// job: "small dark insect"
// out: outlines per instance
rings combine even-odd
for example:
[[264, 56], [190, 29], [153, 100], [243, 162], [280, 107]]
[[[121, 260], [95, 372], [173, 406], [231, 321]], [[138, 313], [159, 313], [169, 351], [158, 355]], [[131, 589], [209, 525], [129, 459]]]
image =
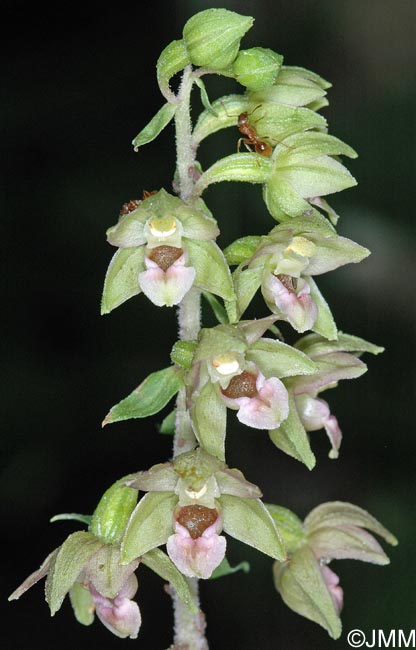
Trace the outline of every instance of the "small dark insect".
[[131, 200], [123, 204], [120, 210], [120, 216], [128, 214], [136, 209], [139, 205], [141, 201], [139, 200]]
[[238, 144], [238, 150], [240, 147], [242, 141], [250, 152], [252, 146], [256, 153], [269, 158], [272, 155], [273, 151], [272, 147], [267, 143], [258, 138], [255, 128], [250, 125], [248, 112], [244, 112], [239, 115], [238, 118], [237, 126], [239, 130], [245, 137], [239, 139]]

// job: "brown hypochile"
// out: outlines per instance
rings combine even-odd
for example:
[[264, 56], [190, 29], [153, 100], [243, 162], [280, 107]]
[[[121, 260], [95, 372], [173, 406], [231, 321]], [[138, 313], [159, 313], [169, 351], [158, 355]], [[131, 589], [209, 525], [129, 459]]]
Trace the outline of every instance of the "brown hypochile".
[[276, 274], [277, 279], [284, 285], [287, 290], [293, 293], [296, 293], [297, 287], [297, 279], [293, 277], [286, 275], [282, 274], [278, 274], [277, 276]]
[[218, 517], [218, 513], [216, 509], [206, 508], [208, 507], [196, 504], [182, 507], [177, 518], [176, 517], [177, 522], [188, 530], [192, 539], [196, 539], [201, 536], [203, 532], [213, 524], [214, 524]]
[[247, 371], [243, 371], [242, 373], [233, 377], [230, 382], [227, 388], [222, 390], [222, 393], [227, 397], [233, 399], [244, 397], [253, 397], [257, 394], [256, 379], [257, 379], [256, 375]]
[[163, 245], [151, 249], [148, 258], [155, 262], [164, 272], [176, 261], [180, 258], [183, 253], [183, 249], [171, 246]]

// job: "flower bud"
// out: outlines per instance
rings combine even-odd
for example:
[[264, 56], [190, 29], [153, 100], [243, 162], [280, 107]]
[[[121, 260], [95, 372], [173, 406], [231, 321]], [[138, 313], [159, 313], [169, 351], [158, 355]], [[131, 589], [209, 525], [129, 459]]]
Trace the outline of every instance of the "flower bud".
[[200, 12], [190, 18], [185, 25], [183, 31], [184, 40], [191, 62], [197, 66], [204, 66], [218, 70], [226, 68], [232, 64], [237, 55], [241, 38], [253, 24], [253, 17], [243, 16], [225, 9], [212, 8]]
[[121, 479], [111, 486], [103, 495], [93, 515], [90, 527], [90, 532], [94, 534], [100, 540], [108, 544], [116, 544], [120, 542], [124, 533], [129, 518], [136, 505], [137, 499], [137, 491], [129, 487], [125, 487], [125, 479]]
[[240, 50], [236, 59], [233, 64], [233, 71], [237, 81], [251, 91], [257, 91], [273, 84], [277, 79], [283, 60], [283, 56], [269, 49], [258, 47], [245, 50]]

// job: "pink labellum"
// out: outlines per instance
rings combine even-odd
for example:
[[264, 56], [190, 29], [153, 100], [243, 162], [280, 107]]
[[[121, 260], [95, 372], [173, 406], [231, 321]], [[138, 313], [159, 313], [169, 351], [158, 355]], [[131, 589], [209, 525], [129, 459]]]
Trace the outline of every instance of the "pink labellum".
[[250, 397], [243, 396], [243, 397], [230, 398], [222, 394], [224, 400], [228, 407], [238, 410], [237, 418], [242, 423], [253, 428], [269, 430], [278, 428], [283, 421], [287, 418], [289, 413], [288, 394], [284, 385], [277, 377], [272, 377], [266, 380], [262, 373], [259, 370], [256, 381], [257, 395]]
[[315, 431], [324, 428], [330, 441], [332, 448], [329, 454], [331, 458], [337, 458], [339, 454], [339, 450], [342, 439], [342, 432], [340, 428], [336, 417], [331, 414], [327, 402], [319, 398], [313, 398], [308, 395], [301, 395], [296, 397], [296, 401], [301, 419], [307, 431]]
[[137, 638], [141, 623], [141, 614], [137, 603], [131, 600], [137, 590], [137, 580], [134, 574], [132, 574], [125, 585], [114, 599], [110, 599], [102, 596], [90, 582], [89, 590], [94, 601], [97, 616], [104, 626], [114, 634], [120, 638]]
[[196, 273], [194, 267], [185, 267], [185, 256], [181, 255], [166, 271], [160, 268], [157, 263], [145, 256], [145, 263], [147, 270], [139, 273], [139, 285], [144, 294], [157, 306], [171, 306], [179, 304], [185, 295], [193, 285]]
[[343, 605], [343, 590], [339, 584], [339, 578], [328, 566], [324, 565], [320, 567], [322, 575], [328, 590], [332, 598], [338, 615], [339, 615], [342, 609]]
[[175, 524], [175, 533], [168, 538], [167, 545], [167, 551], [170, 558], [181, 572], [188, 577], [196, 577], [206, 579], [210, 577], [214, 571], [224, 558], [226, 549], [226, 538], [217, 534], [218, 520], [204, 531], [200, 537], [193, 539], [187, 529], [176, 521]]
[[318, 310], [316, 305], [310, 295], [310, 288], [307, 282], [303, 278], [296, 279], [294, 284], [289, 276], [279, 276], [282, 278], [288, 278], [288, 281], [284, 282], [273, 274], [269, 273], [263, 283], [262, 288], [264, 296], [269, 306], [274, 313], [278, 313], [294, 327], [300, 333], [304, 332], [312, 328], [318, 316]]

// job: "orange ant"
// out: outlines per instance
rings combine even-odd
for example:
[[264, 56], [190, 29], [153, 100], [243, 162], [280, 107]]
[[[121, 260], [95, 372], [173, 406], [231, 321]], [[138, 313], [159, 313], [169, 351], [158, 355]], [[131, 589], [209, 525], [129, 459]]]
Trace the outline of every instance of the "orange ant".
[[[238, 151], [242, 141], [250, 152], [251, 151], [250, 147], [253, 147], [256, 153], [269, 158], [272, 155], [273, 151], [272, 147], [267, 143], [259, 139], [255, 129], [249, 122], [249, 113], [245, 112], [238, 116], [237, 126], [239, 130], [245, 137], [239, 139], [238, 144]], [[256, 107], [253, 112], [259, 107]]]
[[120, 210], [120, 216], [123, 216], [132, 212], [137, 209], [141, 202], [151, 196], [158, 193], [155, 191], [151, 191], [143, 190], [143, 196], [142, 200], [133, 199], [123, 204]]

